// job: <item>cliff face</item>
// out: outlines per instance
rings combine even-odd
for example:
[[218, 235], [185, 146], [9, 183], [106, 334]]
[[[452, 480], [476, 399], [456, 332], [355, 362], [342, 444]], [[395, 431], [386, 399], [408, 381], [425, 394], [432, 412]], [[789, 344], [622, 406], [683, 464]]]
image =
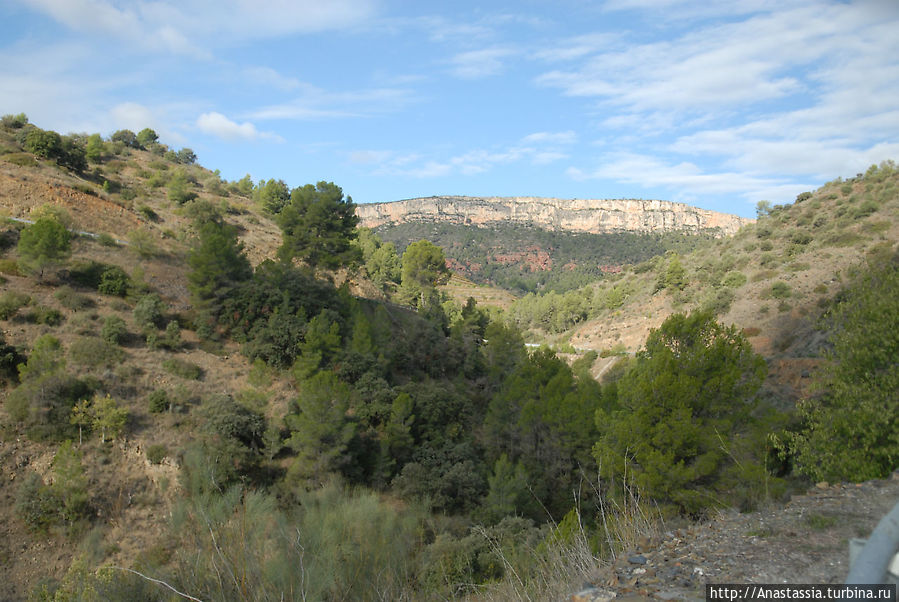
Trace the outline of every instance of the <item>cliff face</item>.
[[357, 213], [363, 226], [372, 228], [387, 224], [398, 224], [416, 221], [436, 221], [483, 226], [501, 223], [536, 226], [544, 229], [591, 233], [688, 231], [697, 232], [707, 229], [718, 229], [722, 235], [733, 234], [743, 225], [754, 220], [692, 207], [685, 204], [658, 200], [595, 200], [528, 197], [466, 197], [451, 196], [412, 199], [387, 203], [363, 204], [357, 206]]

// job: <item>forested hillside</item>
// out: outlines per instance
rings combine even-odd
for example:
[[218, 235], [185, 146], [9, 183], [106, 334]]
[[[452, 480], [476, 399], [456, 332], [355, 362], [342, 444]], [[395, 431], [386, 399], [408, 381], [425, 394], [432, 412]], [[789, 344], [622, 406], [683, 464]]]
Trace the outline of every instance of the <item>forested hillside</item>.
[[411, 222], [402, 224], [381, 226], [373, 230], [379, 237], [394, 244], [401, 252], [410, 241], [426, 239], [443, 248], [452, 269], [477, 283], [494, 285], [520, 295], [531, 292], [550, 291], [560, 293], [583, 286], [600, 279], [605, 275], [619, 272], [624, 265], [640, 263], [668, 251], [686, 252], [713, 238], [713, 234], [671, 232], [656, 234], [622, 233], [595, 234], [554, 231], [511, 224], [503, 226], [470, 226], [442, 223]]
[[[773, 208], [748, 234], [649, 259], [613, 279], [574, 292], [601, 301], [559, 330], [604, 316], [612, 324], [645, 286], [670, 303], [633, 358], [619, 362], [600, 383], [592, 376], [596, 352], [565, 362], [547, 347], [528, 349], [520, 328], [538, 325], [518, 307], [506, 315], [449, 299], [439, 288], [450, 278], [444, 248], [422, 239], [400, 249], [357, 226], [352, 199], [335, 183], [320, 182], [289, 189], [282, 180], [229, 182], [198, 165], [191, 149], [169, 150], [152, 131], [60, 136], [9, 114], [0, 120], [0, 204], [11, 218], [2, 223], [0, 318], [2, 518], [0, 598], [15, 600], [169, 600], [176, 596], [207, 600], [555, 599], [567, 593], [661, 519], [689, 522], [727, 505], [747, 509], [781, 497], [810, 478], [864, 479], [895, 469], [897, 355], [895, 222], [877, 216], [896, 207], [895, 166], [884, 163], [844, 189], [833, 183], [791, 208]], [[772, 367], [749, 331], [725, 319], [739, 287], [762, 282], [780, 315], [805, 306], [806, 287], [777, 272], [761, 278], [741, 254], [769, 244], [764, 269], [798, 273], [818, 244], [865, 240], [868, 262], [820, 292], [819, 350], [830, 349], [817, 394], [806, 395], [796, 409], [763, 384]], [[703, 247], [714, 261], [701, 281], [695, 275]], [[618, 253], [638, 253], [624, 238]]]

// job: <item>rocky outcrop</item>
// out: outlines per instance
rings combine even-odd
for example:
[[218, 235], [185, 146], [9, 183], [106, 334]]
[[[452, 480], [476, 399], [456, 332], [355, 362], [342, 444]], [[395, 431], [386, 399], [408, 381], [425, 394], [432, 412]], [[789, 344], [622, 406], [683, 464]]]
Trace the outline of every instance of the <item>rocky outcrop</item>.
[[597, 233], [632, 232], [647, 233], [673, 231], [699, 232], [705, 230], [716, 230], [723, 235], [733, 234], [743, 225], [754, 220], [697, 208], [681, 203], [657, 200], [562, 199], [533, 197], [482, 197], [437, 196], [384, 203], [362, 204], [357, 206], [357, 213], [363, 226], [374, 228], [382, 225], [421, 221], [437, 221], [478, 226], [497, 224], [529, 225], [551, 230]]

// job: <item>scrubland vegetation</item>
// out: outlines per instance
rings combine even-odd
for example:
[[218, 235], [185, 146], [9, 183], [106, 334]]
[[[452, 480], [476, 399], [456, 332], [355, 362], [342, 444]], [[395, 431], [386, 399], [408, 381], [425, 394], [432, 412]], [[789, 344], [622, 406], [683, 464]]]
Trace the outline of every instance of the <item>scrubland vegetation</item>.
[[[747, 509], [777, 500], [803, 479], [854, 480], [886, 476], [897, 467], [899, 264], [894, 235], [898, 172], [889, 162], [848, 183], [831, 183], [786, 208], [760, 205], [761, 219], [733, 238], [653, 257], [598, 285], [523, 298], [505, 315], [449, 300], [439, 287], [448, 276], [443, 249], [423, 239], [403, 249], [357, 227], [352, 199], [331, 182], [289, 189], [282, 181], [226, 181], [198, 166], [192, 150], [168, 150], [151, 131], [65, 137], [33, 127], [23, 115], [2, 118], [0, 160], [27, 171], [27, 178], [57, 178], [120, 207], [141, 224], [121, 244], [122, 232], [94, 232], [98, 238], [73, 235], [63, 210], [41, 210], [31, 224], [7, 221], [3, 234], [0, 359], [4, 441], [20, 440], [39, 461], [12, 464], [17, 448], [4, 447], [2, 460], [16, 472], [3, 486], [13, 497], [10, 527], [73, 551], [65, 570], [30, 580], [18, 596], [44, 600], [168, 600], [178, 596], [204, 600], [549, 599], [563, 594], [662, 520], [694, 520], [727, 505]], [[723, 320], [737, 296], [751, 288], [762, 302], [790, 305], [801, 295], [819, 294], [817, 329], [823, 342], [816, 389], [793, 408], [763, 390], [769, 363], [749, 344], [753, 334]], [[598, 382], [591, 375], [595, 351], [568, 364], [548, 348], [528, 350], [520, 327], [560, 333], [585, 320], [603, 318], [653, 295], [670, 299], [675, 309], [632, 358], [624, 358]], [[832, 249], [867, 242], [867, 256], [841, 284], [808, 293], [788, 277]], [[143, 524], [139, 550], [121, 551], [117, 528]]]

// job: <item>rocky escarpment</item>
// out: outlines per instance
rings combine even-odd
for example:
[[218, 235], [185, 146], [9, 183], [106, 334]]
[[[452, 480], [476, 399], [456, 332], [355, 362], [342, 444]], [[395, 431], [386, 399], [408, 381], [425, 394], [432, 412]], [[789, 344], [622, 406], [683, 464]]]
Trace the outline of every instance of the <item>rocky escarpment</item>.
[[551, 230], [596, 233], [632, 232], [647, 233], [674, 231], [700, 232], [706, 230], [716, 230], [723, 235], [733, 234], [743, 225], [754, 220], [697, 208], [681, 203], [657, 200], [562, 199], [531, 197], [480, 197], [436, 196], [383, 203], [357, 205], [357, 213], [363, 226], [374, 228], [383, 225], [422, 221], [433, 221], [480, 226], [499, 224], [529, 225]]

